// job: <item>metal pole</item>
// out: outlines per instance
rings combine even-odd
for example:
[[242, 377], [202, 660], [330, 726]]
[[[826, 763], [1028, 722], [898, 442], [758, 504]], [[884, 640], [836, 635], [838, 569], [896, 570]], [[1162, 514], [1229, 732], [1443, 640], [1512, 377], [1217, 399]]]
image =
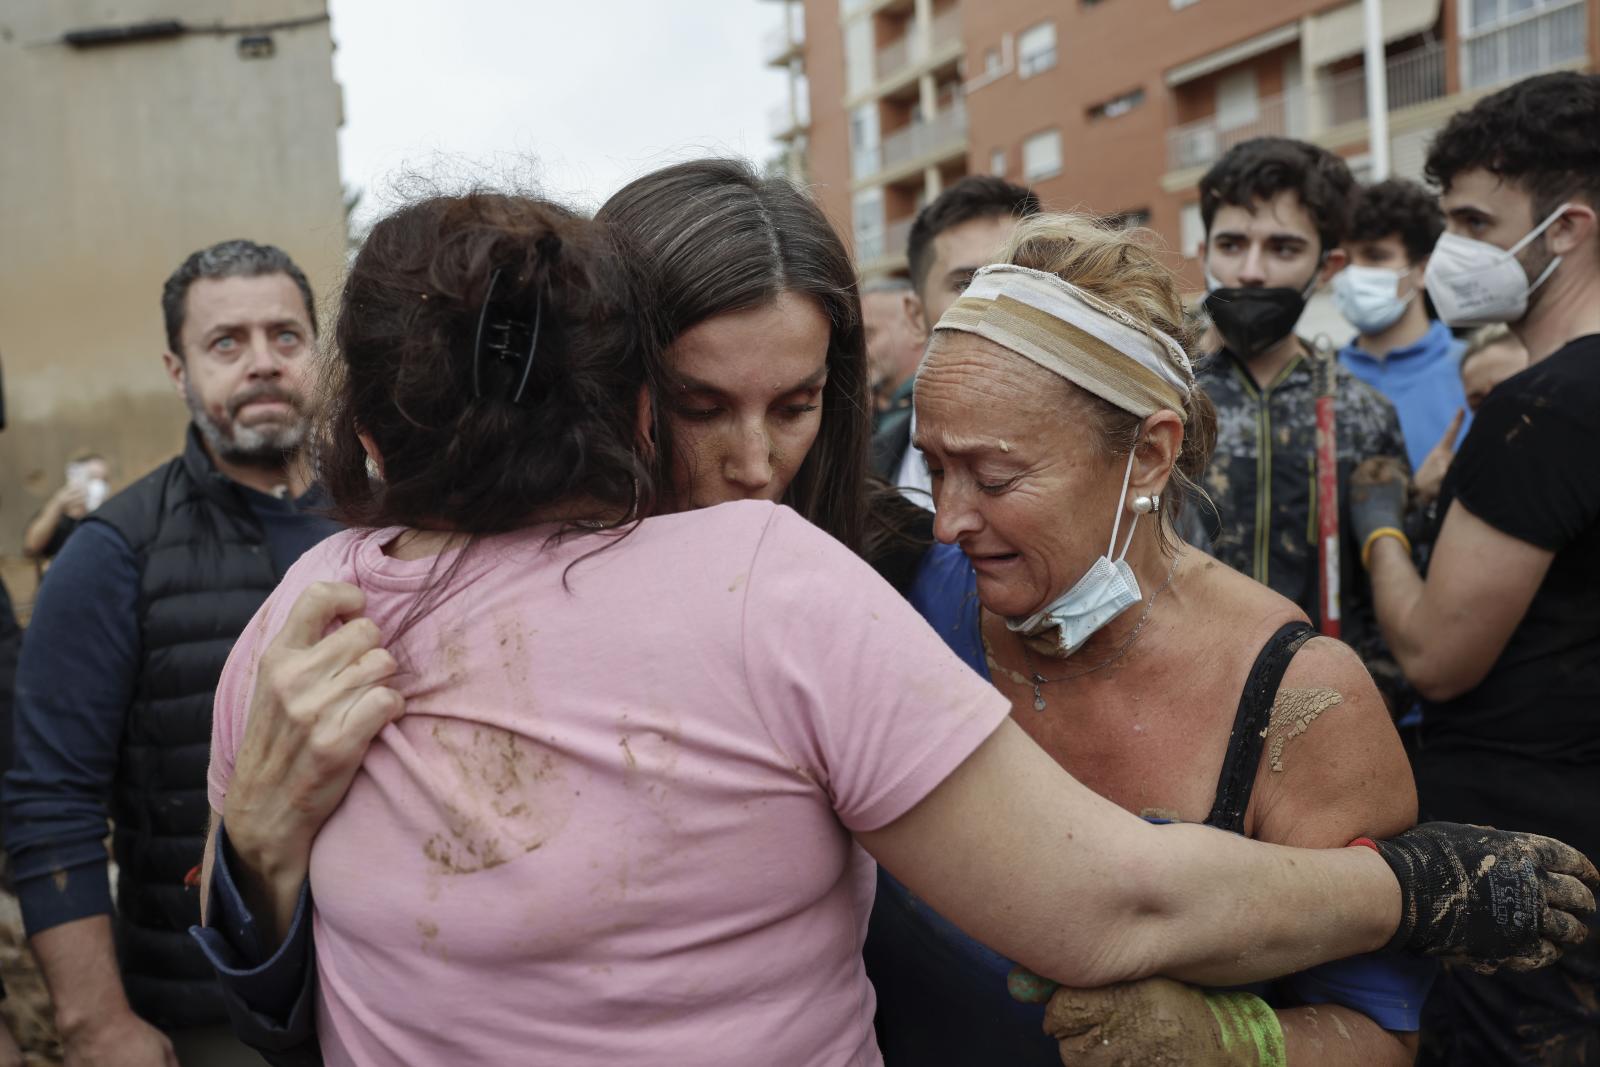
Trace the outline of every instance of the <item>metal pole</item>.
[[1381, 0], [1363, 0], [1365, 36], [1364, 63], [1372, 177], [1375, 182], [1388, 179], [1390, 168], [1390, 153], [1385, 55], [1381, 13]]

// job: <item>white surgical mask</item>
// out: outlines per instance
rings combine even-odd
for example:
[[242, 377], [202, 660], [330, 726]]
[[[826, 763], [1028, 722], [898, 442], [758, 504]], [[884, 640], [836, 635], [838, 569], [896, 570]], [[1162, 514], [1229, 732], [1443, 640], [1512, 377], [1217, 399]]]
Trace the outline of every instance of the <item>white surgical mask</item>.
[[1400, 280], [1411, 272], [1353, 265], [1344, 268], [1333, 278], [1332, 289], [1336, 305], [1344, 318], [1364, 336], [1373, 336], [1390, 327], [1401, 318], [1415, 295], [1415, 290], [1403, 298], [1397, 295]]
[[1007, 618], [1008, 629], [1029, 637], [1042, 635], [1053, 629], [1057, 646], [1062, 656], [1073, 654], [1097, 631], [1117, 616], [1142, 600], [1142, 593], [1131, 567], [1124, 561], [1138, 520], [1135, 513], [1120, 555], [1113, 561], [1109, 556], [1115, 549], [1134, 457], [1130, 452], [1108, 549], [1073, 586], [1038, 612], [1025, 618]]
[[1509, 249], [1449, 233], [1440, 236], [1425, 271], [1425, 285], [1442, 320], [1450, 326], [1478, 326], [1519, 321], [1526, 313], [1528, 296], [1545, 282], [1560, 264], [1563, 257], [1556, 256], [1532, 284], [1515, 255], [1557, 220], [1572, 205], [1564, 203]]

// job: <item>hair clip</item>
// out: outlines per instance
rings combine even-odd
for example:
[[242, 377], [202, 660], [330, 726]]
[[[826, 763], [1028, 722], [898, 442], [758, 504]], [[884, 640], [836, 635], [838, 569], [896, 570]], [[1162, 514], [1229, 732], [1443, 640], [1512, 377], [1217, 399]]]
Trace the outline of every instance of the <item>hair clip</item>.
[[509, 307], [495, 305], [495, 293], [503, 272], [497, 268], [491, 277], [479, 318], [474, 348], [473, 385], [475, 397], [482, 399], [482, 365], [486, 355], [520, 369], [516, 386], [509, 397], [512, 404], [522, 403], [530, 378], [542, 320], [542, 288], [537, 295], [531, 323], [520, 317]]

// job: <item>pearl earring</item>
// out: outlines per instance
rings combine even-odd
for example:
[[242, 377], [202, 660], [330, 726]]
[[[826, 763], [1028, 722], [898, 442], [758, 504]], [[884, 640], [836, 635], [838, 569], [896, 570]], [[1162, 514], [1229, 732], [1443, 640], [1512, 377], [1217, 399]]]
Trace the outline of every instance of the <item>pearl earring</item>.
[[1132, 504], [1133, 510], [1139, 514], [1150, 514], [1159, 511], [1159, 494], [1150, 494], [1136, 496]]

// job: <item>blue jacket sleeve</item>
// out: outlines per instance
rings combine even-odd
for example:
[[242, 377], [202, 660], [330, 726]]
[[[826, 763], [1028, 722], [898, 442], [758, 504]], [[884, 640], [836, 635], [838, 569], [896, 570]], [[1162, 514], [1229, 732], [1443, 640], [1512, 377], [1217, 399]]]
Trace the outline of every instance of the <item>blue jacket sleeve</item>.
[[316, 972], [309, 883], [303, 884], [289, 930], [275, 952], [266, 952], [257, 922], [238, 891], [232, 872], [233, 861], [224, 826], [219, 825], [205, 925], [192, 927], [190, 932], [216, 971], [233, 1030], [240, 1040], [261, 1052], [274, 1067], [319, 1067], [323, 1063], [316, 1031]]
[[27, 933], [31, 936], [56, 925], [112, 911], [107, 862], [108, 800], [117, 766], [125, 720], [139, 672], [138, 569], [133, 552], [119, 534], [104, 523], [87, 520], [67, 542], [41, 586], [19, 657], [14, 700], [16, 764], [5, 776], [3, 795], [6, 841]]
[[1375, 953], [1331, 962], [1288, 977], [1282, 981], [1295, 999], [1304, 1004], [1337, 1004], [1365, 1014], [1387, 1031], [1414, 1032], [1420, 1029], [1420, 1012], [1437, 974], [1438, 964], [1433, 960], [1390, 953]]

